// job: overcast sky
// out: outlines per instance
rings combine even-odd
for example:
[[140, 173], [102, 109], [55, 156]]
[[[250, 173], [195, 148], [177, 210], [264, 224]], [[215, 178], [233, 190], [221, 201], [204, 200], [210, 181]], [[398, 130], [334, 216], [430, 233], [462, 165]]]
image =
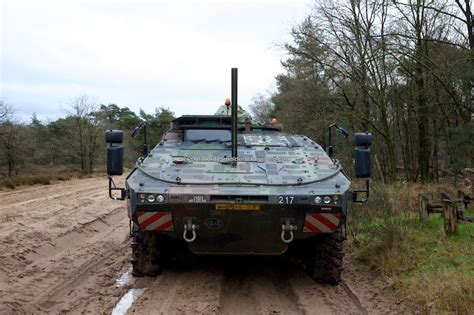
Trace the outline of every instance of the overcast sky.
[[95, 99], [98, 104], [116, 103], [120, 106], [127, 106], [137, 112], [141, 108], [150, 113], [158, 106], [168, 107], [177, 114], [212, 114], [230, 93], [230, 67], [239, 67], [239, 104], [246, 108], [256, 93], [274, 90], [276, 75], [282, 71], [280, 62], [285, 52], [277, 44], [289, 39], [290, 28], [298, 23], [310, 12], [312, 0], [247, 0], [223, 1], [211, 0], [189, 1], [40, 1], [0, 0], [1, 20], [1, 69], [0, 96], [15, 108], [17, 116], [26, 121], [35, 112], [44, 122], [65, 115], [64, 108], [78, 95], [85, 94]]

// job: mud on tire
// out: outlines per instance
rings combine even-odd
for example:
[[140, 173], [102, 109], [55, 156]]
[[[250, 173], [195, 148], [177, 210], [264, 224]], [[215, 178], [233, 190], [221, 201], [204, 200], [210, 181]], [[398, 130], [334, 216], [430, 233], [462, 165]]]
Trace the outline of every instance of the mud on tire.
[[341, 280], [341, 274], [343, 270], [343, 259], [344, 255], [343, 246], [344, 237], [340, 229], [333, 233], [325, 233], [319, 235], [313, 239], [309, 240], [308, 248], [309, 252], [306, 256], [305, 263], [306, 269], [311, 278], [317, 282], [326, 283], [334, 285], [338, 284]]
[[136, 232], [133, 238], [132, 247], [132, 268], [133, 266], [132, 274], [135, 276], [156, 276], [161, 272], [160, 257], [160, 241], [159, 236], [155, 233], [147, 231], [142, 232]]

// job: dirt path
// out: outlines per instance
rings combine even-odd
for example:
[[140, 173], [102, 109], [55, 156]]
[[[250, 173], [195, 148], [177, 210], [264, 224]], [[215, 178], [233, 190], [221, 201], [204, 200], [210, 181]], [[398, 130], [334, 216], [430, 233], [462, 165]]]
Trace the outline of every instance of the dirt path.
[[133, 288], [145, 288], [144, 292], [127, 312], [134, 314], [209, 314], [369, 314], [407, 312], [406, 308], [395, 299], [381, 293], [381, 283], [370, 277], [368, 272], [357, 269], [347, 260], [343, 283], [335, 287], [313, 283], [298, 267], [280, 258], [199, 258], [190, 263], [181, 263], [168, 267], [159, 277], [134, 279], [119, 285], [115, 280], [129, 268], [130, 254], [128, 232], [128, 222], [125, 203], [108, 200], [105, 177], [62, 182], [54, 185], [22, 188], [12, 191], [0, 191], [0, 314], [25, 313], [76, 313], [109, 314], [122, 297]]
[[22, 188], [12, 191], [4, 191], [0, 193], [0, 313], [46, 313], [75, 312], [108, 313], [126, 289], [115, 288], [115, 278], [123, 266], [128, 263], [129, 250], [127, 233], [128, 227], [125, 204], [112, 202], [107, 198], [106, 187], [107, 183], [105, 178], [91, 178], [80, 180], [73, 180], [51, 185]]
[[393, 297], [381, 294], [382, 284], [375, 279], [369, 278], [365, 271], [355, 269], [350, 263], [350, 257], [346, 264], [345, 280], [338, 286], [323, 285], [315, 283], [301, 270], [296, 265], [278, 258], [201, 258], [191, 264], [170, 267], [160, 276], [154, 279], [141, 279], [136, 283], [136, 287], [147, 288], [141, 298], [134, 304], [129, 313], [136, 314], [207, 314], [211, 313], [224, 314], [381, 314], [410, 313], [408, 309]]

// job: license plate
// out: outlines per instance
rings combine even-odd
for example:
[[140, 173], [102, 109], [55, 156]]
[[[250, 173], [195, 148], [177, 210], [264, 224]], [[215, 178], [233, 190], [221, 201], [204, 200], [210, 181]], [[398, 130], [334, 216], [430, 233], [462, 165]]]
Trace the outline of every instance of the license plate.
[[250, 204], [216, 204], [215, 207], [216, 210], [231, 211], [235, 210], [237, 211], [241, 210], [246, 211], [255, 211], [260, 210], [260, 205]]

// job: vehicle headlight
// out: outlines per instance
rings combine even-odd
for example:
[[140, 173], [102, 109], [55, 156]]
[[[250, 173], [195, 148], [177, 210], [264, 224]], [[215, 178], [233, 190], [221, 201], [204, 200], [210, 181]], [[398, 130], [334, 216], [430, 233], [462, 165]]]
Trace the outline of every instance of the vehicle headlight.
[[314, 199], [315, 203], [319, 204], [320, 202], [321, 204], [322, 198], [320, 196], [316, 196]]
[[155, 196], [153, 195], [148, 195], [147, 200], [150, 204], [151, 203], [155, 202]]
[[325, 204], [329, 204], [331, 202], [331, 198], [329, 196], [325, 196], [323, 199], [323, 200]]
[[156, 198], [156, 202], [161, 203], [163, 203], [165, 199], [163, 195], [157, 195]]

